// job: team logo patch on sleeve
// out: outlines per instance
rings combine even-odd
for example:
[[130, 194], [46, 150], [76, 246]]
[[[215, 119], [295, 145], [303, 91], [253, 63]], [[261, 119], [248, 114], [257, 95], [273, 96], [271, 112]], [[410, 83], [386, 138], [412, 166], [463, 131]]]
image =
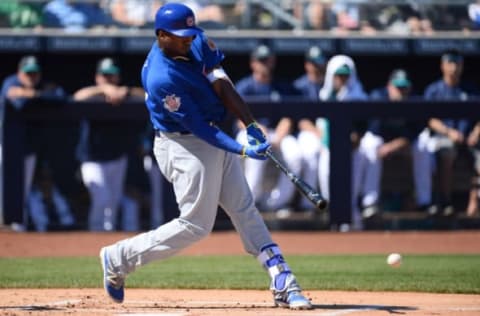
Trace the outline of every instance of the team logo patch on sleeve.
[[217, 50], [217, 48], [215, 44], [211, 39], [207, 39], [207, 44], [209, 47], [211, 51], [213, 51]]
[[181, 98], [176, 96], [175, 94], [171, 94], [173, 95], [168, 95], [163, 99], [164, 105], [165, 108], [171, 112], [177, 111], [179, 108], [181, 104]]

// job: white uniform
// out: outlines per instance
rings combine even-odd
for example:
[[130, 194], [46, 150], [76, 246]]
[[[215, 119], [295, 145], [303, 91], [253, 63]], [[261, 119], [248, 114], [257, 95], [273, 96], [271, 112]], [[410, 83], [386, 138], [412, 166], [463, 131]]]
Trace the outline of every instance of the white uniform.
[[[260, 203], [261, 211], [265, 211], [276, 210], [290, 206], [296, 192], [294, 184], [288, 178], [284, 173], [280, 173], [272, 188], [267, 194], [264, 189], [266, 175], [265, 174], [266, 168], [268, 161], [246, 159], [244, 162], [245, 174], [247, 181], [256, 201]], [[300, 174], [302, 168], [302, 164], [300, 148], [295, 138], [291, 135], [287, 135], [281, 141], [278, 149], [280, 156], [285, 162], [286, 166], [295, 174]], [[239, 143], [246, 145], [248, 144], [246, 130], [244, 129], [237, 134], [236, 138]], [[270, 130], [267, 137], [270, 142], [274, 141], [276, 136], [274, 131]]]
[[[372, 161], [372, 157], [368, 156], [370, 151], [365, 147], [376, 145], [367, 140], [360, 141], [360, 147], [352, 153], [352, 193], [351, 224], [354, 229], [363, 229], [360, 212], [356, 202], [361, 193], [367, 194], [364, 198], [368, 200], [375, 198], [372, 188], [377, 185], [375, 176], [371, 176], [363, 177], [366, 167], [378, 168], [367, 172], [379, 172], [379, 168], [367, 163]], [[325, 83], [319, 93], [320, 99], [324, 101], [331, 101], [334, 87], [334, 76], [336, 71], [341, 67], [345, 65], [349, 68], [350, 73], [347, 82], [340, 90], [336, 92], [333, 101], [353, 101], [366, 100], [367, 96], [360, 81], [358, 80], [354, 61], [349, 56], [343, 55], [336, 55], [329, 60], [327, 66], [325, 79]], [[324, 189], [329, 192], [328, 186], [329, 166], [329, 160], [330, 156], [327, 150], [325, 155], [319, 163], [319, 168], [320, 182], [328, 188]]]

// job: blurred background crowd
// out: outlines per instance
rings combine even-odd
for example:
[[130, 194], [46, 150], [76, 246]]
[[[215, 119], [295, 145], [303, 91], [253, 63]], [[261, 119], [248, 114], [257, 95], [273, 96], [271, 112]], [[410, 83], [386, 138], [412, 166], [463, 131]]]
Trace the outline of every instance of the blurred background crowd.
[[[443, 31], [461, 31], [466, 33], [477, 30], [480, 25], [480, 2], [469, 0], [388, 0], [380, 1], [358, 0], [276, 0], [268, 1], [246, 0], [183, 0], [182, 2], [191, 7], [195, 13], [200, 26], [207, 29], [270, 29], [293, 30], [321, 30], [339, 34], [356, 31], [366, 35], [372, 35], [378, 32], [407, 35], [431, 34]], [[14, 28], [61, 28], [69, 32], [76, 32], [88, 29], [141, 29], [151, 27], [156, 10], [164, 3], [169, 1], [152, 0], [3, 0], [0, 4], [0, 26]]]
[[[1, 92], [3, 119], [3, 177], [23, 177], [23, 210], [7, 216], [17, 230], [87, 229], [93, 231], [134, 231], [156, 227], [171, 217], [172, 210], [165, 209], [168, 190], [152, 156], [153, 132], [148, 122], [129, 120], [112, 122], [90, 117], [78, 121], [25, 121], [21, 113], [30, 106], [62, 106], [68, 103], [99, 102], [113, 109], [128, 101], [143, 104], [144, 93], [138, 75], [144, 56], [129, 56], [121, 61], [113, 54], [99, 57], [93, 66], [76, 59], [75, 65], [68, 59], [69, 69], [56, 69], [51, 59], [48, 67], [41, 62], [51, 57], [62, 61], [63, 56], [15, 55], [16, 72], [3, 76]], [[480, 117], [449, 119], [432, 117], [427, 119], [410, 121], [403, 118], [373, 119], [354, 122], [350, 132], [351, 152], [341, 153], [351, 157], [351, 203], [351, 220], [345, 230], [364, 230], [366, 222], [388, 211], [413, 211], [432, 217], [450, 218], [456, 216], [479, 218], [480, 188]], [[342, 54], [326, 54], [319, 46], [311, 45], [301, 57], [301, 63], [285, 63], [290, 56], [280, 56], [267, 42], [256, 46], [240, 64], [235, 57], [225, 62], [238, 63], [230, 75], [237, 89], [247, 102], [279, 103], [294, 99], [320, 105], [325, 102], [376, 102], [397, 103], [420, 102], [463, 102], [479, 100], [478, 78], [473, 70], [465, 77], [469, 59], [456, 49], [445, 50], [435, 58], [435, 72], [415, 72], [405, 66], [406, 62], [390, 63], [379, 72], [374, 63], [361, 64], [356, 57]], [[356, 32], [368, 37], [380, 32], [404, 35], [430, 35], [444, 31], [461, 31], [466, 36], [477, 29], [480, 18], [480, 1], [366, 1], [362, 0], [336, 1], [183, 1], [194, 10], [201, 26], [207, 29], [243, 29], [322, 30], [341, 35]], [[164, 2], [155, 0], [77, 0], [25, 1], [5, 0], [0, 2], [0, 25], [11, 30], [18, 28], [48, 29], [59, 28], [69, 33], [111, 29], [151, 29], [156, 9]], [[329, 199], [330, 192], [330, 148], [332, 141], [327, 118], [317, 117], [272, 119], [267, 116], [257, 118], [274, 149], [289, 168]], [[316, 215], [309, 201], [299, 195], [291, 182], [268, 162], [246, 159], [244, 163], [246, 177], [260, 211], [284, 220], [298, 213]], [[23, 175], [10, 174], [8, 148], [17, 147], [22, 139]], [[230, 134], [240, 142], [246, 142], [245, 126], [233, 121]], [[70, 75], [55, 82], [51, 80], [53, 72], [65, 76], [67, 70]], [[287, 76], [278, 69], [299, 66]], [[421, 74], [426, 84], [418, 85]], [[377, 78], [380, 72], [388, 75]]]

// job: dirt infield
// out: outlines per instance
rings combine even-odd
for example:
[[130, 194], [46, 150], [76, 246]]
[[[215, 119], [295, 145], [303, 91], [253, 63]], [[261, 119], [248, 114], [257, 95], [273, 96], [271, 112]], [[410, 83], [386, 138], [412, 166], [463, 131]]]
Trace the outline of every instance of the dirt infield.
[[[109, 302], [101, 289], [2, 289], [0, 293], [0, 315], [152, 315], [175, 316], [218, 315], [241, 316], [246, 315], [322, 315], [327, 316], [352, 315], [387, 315], [391, 314], [414, 315], [460, 315], [465, 316], [480, 315], [480, 295], [462, 295], [415, 293], [306, 291], [307, 296], [311, 299], [316, 309], [309, 311], [292, 311], [273, 307], [269, 291], [209, 290], [182, 290], [128, 289], [125, 303], [120, 305]], [[356, 254], [367, 253], [386, 254], [391, 252], [412, 253], [423, 253], [480, 254], [480, 232], [474, 231], [458, 232], [377, 232], [341, 234], [324, 232], [280, 233], [273, 233], [274, 240], [279, 243], [286, 254], [332, 254], [349, 253]], [[0, 232], [0, 258], [26, 256], [97, 256], [100, 247], [131, 235], [125, 234], [55, 233], [45, 234]], [[232, 232], [220, 232], [213, 234], [204, 240], [184, 251], [183, 255], [222, 254], [244, 254], [239, 236]]]
[[306, 315], [325, 316], [386, 315], [393, 314], [408, 315], [471, 316], [480, 314], [480, 297], [473, 295], [459, 295], [412, 293], [395, 293], [316, 291], [305, 291], [314, 304], [314, 309], [309, 311], [293, 311], [273, 306], [270, 294], [266, 291], [212, 290], [159, 290], [129, 289], [126, 293], [127, 297], [125, 303], [120, 305], [108, 302], [102, 289], [46, 290], [14, 290], [0, 290], [0, 314], [5, 315], [126, 315], [198, 316], [203, 315], [226, 316], [271, 316]]

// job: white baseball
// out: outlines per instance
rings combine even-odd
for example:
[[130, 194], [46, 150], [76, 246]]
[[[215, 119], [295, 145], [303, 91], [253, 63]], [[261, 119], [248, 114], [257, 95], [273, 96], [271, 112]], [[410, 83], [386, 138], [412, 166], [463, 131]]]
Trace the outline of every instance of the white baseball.
[[393, 253], [389, 255], [387, 259], [387, 263], [392, 267], [399, 267], [402, 263], [402, 258], [400, 254], [396, 253]]

